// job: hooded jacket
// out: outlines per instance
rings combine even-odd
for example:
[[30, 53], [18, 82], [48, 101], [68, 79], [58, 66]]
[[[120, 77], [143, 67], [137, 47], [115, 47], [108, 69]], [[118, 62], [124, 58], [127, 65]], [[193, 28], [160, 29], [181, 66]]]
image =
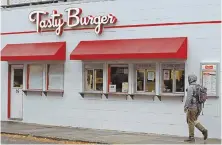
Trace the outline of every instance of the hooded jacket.
[[195, 97], [193, 96], [194, 92], [195, 90], [196, 92], [195, 85], [196, 87], [197, 76], [193, 74], [188, 76], [189, 87], [187, 89], [187, 96], [185, 104], [184, 109], [197, 109], [198, 105], [198, 103]]

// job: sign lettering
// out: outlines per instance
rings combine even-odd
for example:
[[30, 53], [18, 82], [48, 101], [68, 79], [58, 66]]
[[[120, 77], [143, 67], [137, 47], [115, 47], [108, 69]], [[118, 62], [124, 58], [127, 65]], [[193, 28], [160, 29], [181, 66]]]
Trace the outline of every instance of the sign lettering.
[[205, 69], [213, 69], [213, 66], [211, 65], [207, 65], [206, 64]]
[[[49, 15], [49, 13], [45, 11], [34, 11], [29, 14], [29, 20], [34, 23], [36, 24], [36, 28], [37, 32], [41, 32], [44, 29], [50, 29], [54, 28], [57, 36], [58, 35], [61, 36], [64, 30], [65, 25], [66, 26], [70, 28], [76, 27], [80, 25], [81, 26], [85, 26], [94, 25], [95, 27], [95, 33], [99, 35], [100, 34], [101, 34], [103, 30], [103, 26], [106, 25], [110, 24], [114, 24], [117, 22], [117, 18], [114, 15], [110, 14], [103, 16], [93, 16], [91, 15], [84, 17], [81, 16], [82, 12], [82, 9], [80, 8], [68, 8], [64, 11], [67, 12], [67, 21], [66, 21], [63, 19], [63, 15], [58, 13], [56, 10], [53, 10], [51, 15]], [[44, 18], [48, 16], [48, 19]]]
[[215, 71], [216, 69], [216, 65], [211, 64], [213, 65], [209, 64], [209, 66], [207, 63], [206, 65], [202, 65], [202, 69], [208, 71]]

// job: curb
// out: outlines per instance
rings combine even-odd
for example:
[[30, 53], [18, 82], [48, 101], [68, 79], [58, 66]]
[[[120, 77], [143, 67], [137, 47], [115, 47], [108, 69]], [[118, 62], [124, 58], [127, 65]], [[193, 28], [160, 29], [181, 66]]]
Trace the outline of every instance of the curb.
[[28, 137], [28, 136], [44, 139], [49, 139], [57, 141], [67, 141], [80, 142], [85, 143], [100, 144], [109, 144], [107, 143], [96, 141], [95, 142], [93, 141], [79, 140], [74, 140], [61, 138], [55, 137], [41, 136], [29, 134], [17, 133], [2, 132], [0, 133], [2, 134], [17, 135], [25, 136]]

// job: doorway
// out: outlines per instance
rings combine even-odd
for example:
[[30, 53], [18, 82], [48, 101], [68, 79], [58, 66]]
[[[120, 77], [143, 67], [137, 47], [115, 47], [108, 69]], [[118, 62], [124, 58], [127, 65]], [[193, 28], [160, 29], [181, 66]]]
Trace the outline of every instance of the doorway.
[[11, 65], [11, 85], [10, 106], [10, 119], [21, 120], [23, 119], [23, 91], [22, 93], [23, 85], [23, 65]]

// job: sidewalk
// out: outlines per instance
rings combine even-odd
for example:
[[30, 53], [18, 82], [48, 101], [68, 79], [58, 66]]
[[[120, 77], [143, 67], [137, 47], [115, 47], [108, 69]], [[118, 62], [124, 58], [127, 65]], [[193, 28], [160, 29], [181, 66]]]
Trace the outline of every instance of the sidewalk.
[[[159, 135], [140, 133], [132, 133], [116, 131], [101, 130], [89, 129], [76, 128], [66, 127], [50, 126], [34, 124], [17, 123], [13, 122], [7, 122], [1, 121], [1, 133], [10, 133], [24, 135], [29, 135], [37, 137], [53, 138], [58, 139], [64, 140], [81, 141], [98, 143], [111, 144], [184, 144], [183, 140], [186, 138], [174, 136]], [[221, 140], [217, 139], [209, 139], [205, 142], [208, 144], [221, 144]], [[197, 138], [196, 143], [200, 144], [204, 143], [203, 139]]]

